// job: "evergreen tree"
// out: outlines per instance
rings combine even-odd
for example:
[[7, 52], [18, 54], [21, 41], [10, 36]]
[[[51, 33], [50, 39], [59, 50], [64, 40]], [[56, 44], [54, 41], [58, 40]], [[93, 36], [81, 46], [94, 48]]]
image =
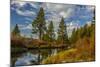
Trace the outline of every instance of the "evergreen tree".
[[13, 30], [12, 34], [15, 35], [19, 36], [20, 35], [20, 31], [17, 24], [16, 24], [14, 29]]
[[48, 27], [48, 32], [47, 32], [49, 36], [49, 40], [52, 41], [54, 40], [54, 35], [55, 37], [54, 30], [53, 22], [51, 21]]
[[68, 43], [68, 37], [66, 27], [64, 20], [64, 18], [62, 18], [60, 24], [59, 23], [58, 35], [58, 40], [61, 41], [62, 44]]
[[69, 40], [68, 36], [67, 32], [68, 34], [67, 30], [67, 26], [65, 24], [65, 28], [64, 37], [64, 42], [65, 44], [69, 44]]
[[75, 43], [77, 39], [76, 38], [76, 32], [75, 27], [72, 32], [72, 34], [70, 40], [71, 43]]
[[[34, 34], [38, 34], [39, 35], [39, 39], [42, 40], [43, 36], [44, 35], [46, 31], [46, 27], [45, 16], [43, 8], [41, 7], [38, 13], [36, 18], [32, 23], [32, 33]], [[40, 61], [40, 50], [39, 48], [38, 61], [39, 63]], [[39, 46], [40, 48], [40, 45]]]
[[44, 34], [46, 29], [45, 16], [43, 8], [41, 7], [36, 18], [32, 23], [32, 28], [33, 26], [32, 31], [32, 33], [35, 34], [39, 34], [39, 38], [41, 41], [43, 34]]

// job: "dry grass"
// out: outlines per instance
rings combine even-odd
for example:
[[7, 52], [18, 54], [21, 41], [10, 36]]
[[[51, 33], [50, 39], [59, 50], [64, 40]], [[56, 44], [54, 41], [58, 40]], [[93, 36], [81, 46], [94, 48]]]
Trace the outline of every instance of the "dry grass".
[[91, 40], [89, 38], [85, 37], [86, 38], [80, 39], [76, 42], [75, 47], [68, 50], [63, 51], [58, 53], [58, 54], [47, 58], [40, 63], [44, 64], [48, 64], [61, 63], [65, 63], [66, 62], [67, 63], [72, 62], [76, 62], [89, 61], [94, 61], [95, 59], [95, 53], [93, 45], [95, 44], [91, 44]]

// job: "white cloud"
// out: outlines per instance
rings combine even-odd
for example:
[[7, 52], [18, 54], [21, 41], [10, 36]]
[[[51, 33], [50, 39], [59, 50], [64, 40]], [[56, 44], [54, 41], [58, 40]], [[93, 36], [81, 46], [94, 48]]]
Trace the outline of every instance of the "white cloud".
[[22, 28], [26, 25], [20, 24], [18, 24], [19, 29], [20, 28]]
[[29, 24], [31, 22], [25, 21], [26, 24]]
[[67, 11], [63, 11], [59, 12], [59, 15], [62, 17], [67, 18], [71, 16], [73, 11], [72, 9], [68, 9]]
[[79, 25], [79, 21], [73, 21], [69, 23], [66, 23], [67, 27], [68, 36], [70, 37], [72, 33], [73, 29], [76, 29], [80, 27]]
[[25, 19], [29, 21], [33, 21], [33, 19], [26, 17]]
[[32, 29], [32, 24], [28, 24], [26, 27], [26, 29]]
[[67, 15], [66, 12], [62, 11], [61, 13], [60, 11], [60, 15], [65, 18], [66, 18]]
[[11, 1], [11, 5], [13, 5], [13, 4], [17, 6], [19, 8], [24, 6], [27, 2], [21, 1], [21, 2], [17, 0], [13, 0], [15, 1]]
[[43, 3], [44, 10], [46, 10], [46, 12], [53, 12], [58, 14], [58, 16], [63, 16], [64, 18], [71, 17], [69, 16], [73, 14], [72, 13], [74, 9], [72, 9], [76, 6], [74, 5], [67, 5], [67, 6], [64, 4], [60, 4], [48, 3]]
[[24, 30], [28, 29], [31, 30], [32, 28], [32, 24], [25, 25], [19, 24], [18, 25], [20, 29], [20, 30]]
[[25, 7], [24, 6], [29, 2], [20, 1], [22, 2], [18, 1], [11, 1], [11, 5], [17, 6], [15, 7], [17, 8], [11, 7], [12, 10], [15, 10], [18, 15], [25, 16], [33, 16], [37, 14], [33, 11], [31, 10], [24, 10], [24, 11], [20, 9]]
[[18, 15], [27, 16], [31, 16], [35, 15], [35, 12], [27, 10], [23, 11], [19, 9], [16, 9], [16, 11]]
[[47, 21], [47, 26], [48, 24], [48, 22], [53, 21], [54, 29], [55, 32], [57, 32], [58, 27], [61, 20], [61, 17], [56, 14], [54, 14], [50, 16], [49, 19], [45, 20]]
[[28, 2], [32, 7], [37, 9], [39, 6], [37, 3], [33, 2]]

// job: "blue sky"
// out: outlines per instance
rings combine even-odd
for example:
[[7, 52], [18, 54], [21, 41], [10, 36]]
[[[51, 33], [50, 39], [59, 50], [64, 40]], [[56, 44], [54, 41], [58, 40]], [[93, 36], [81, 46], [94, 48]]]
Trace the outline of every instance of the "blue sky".
[[[31, 24], [33, 20], [34, 22], [35, 17], [36, 17], [38, 12], [41, 6], [42, 8], [43, 6], [45, 13], [46, 24], [48, 25], [51, 20], [53, 21], [55, 33], [57, 33], [57, 28], [58, 30], [59, 23], [62, 17], [64, 17], [64, 20], [67, 26], [68, 34], [70, 35], [72, 30], [74, 29], [72, 28], [78, 28], [82, 26], [87, 23], [88, 24], [90, 24], [92, 20], [93, 15], [94, 16], [93, 12], [94, 8], [94, 6], [90, 5], [78, 5], [66, 4], [62, 4], [48, 3], [32, 2], [16, 1], [11, 1], [11, 32], [17, 23], [21, 32], [21, 35], [29, 37], [31, 36], [31, 32], [32, 26]], [[33, 35], [36, 37], [37, 37], [37, 35]]]

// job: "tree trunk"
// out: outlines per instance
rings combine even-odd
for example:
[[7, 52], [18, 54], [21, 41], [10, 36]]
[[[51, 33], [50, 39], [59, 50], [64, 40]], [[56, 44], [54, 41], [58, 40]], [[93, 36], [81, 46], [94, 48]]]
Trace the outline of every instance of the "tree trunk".
[[40, 27], [39, 30], [39, 39], [42, 40], [42, 31]]

